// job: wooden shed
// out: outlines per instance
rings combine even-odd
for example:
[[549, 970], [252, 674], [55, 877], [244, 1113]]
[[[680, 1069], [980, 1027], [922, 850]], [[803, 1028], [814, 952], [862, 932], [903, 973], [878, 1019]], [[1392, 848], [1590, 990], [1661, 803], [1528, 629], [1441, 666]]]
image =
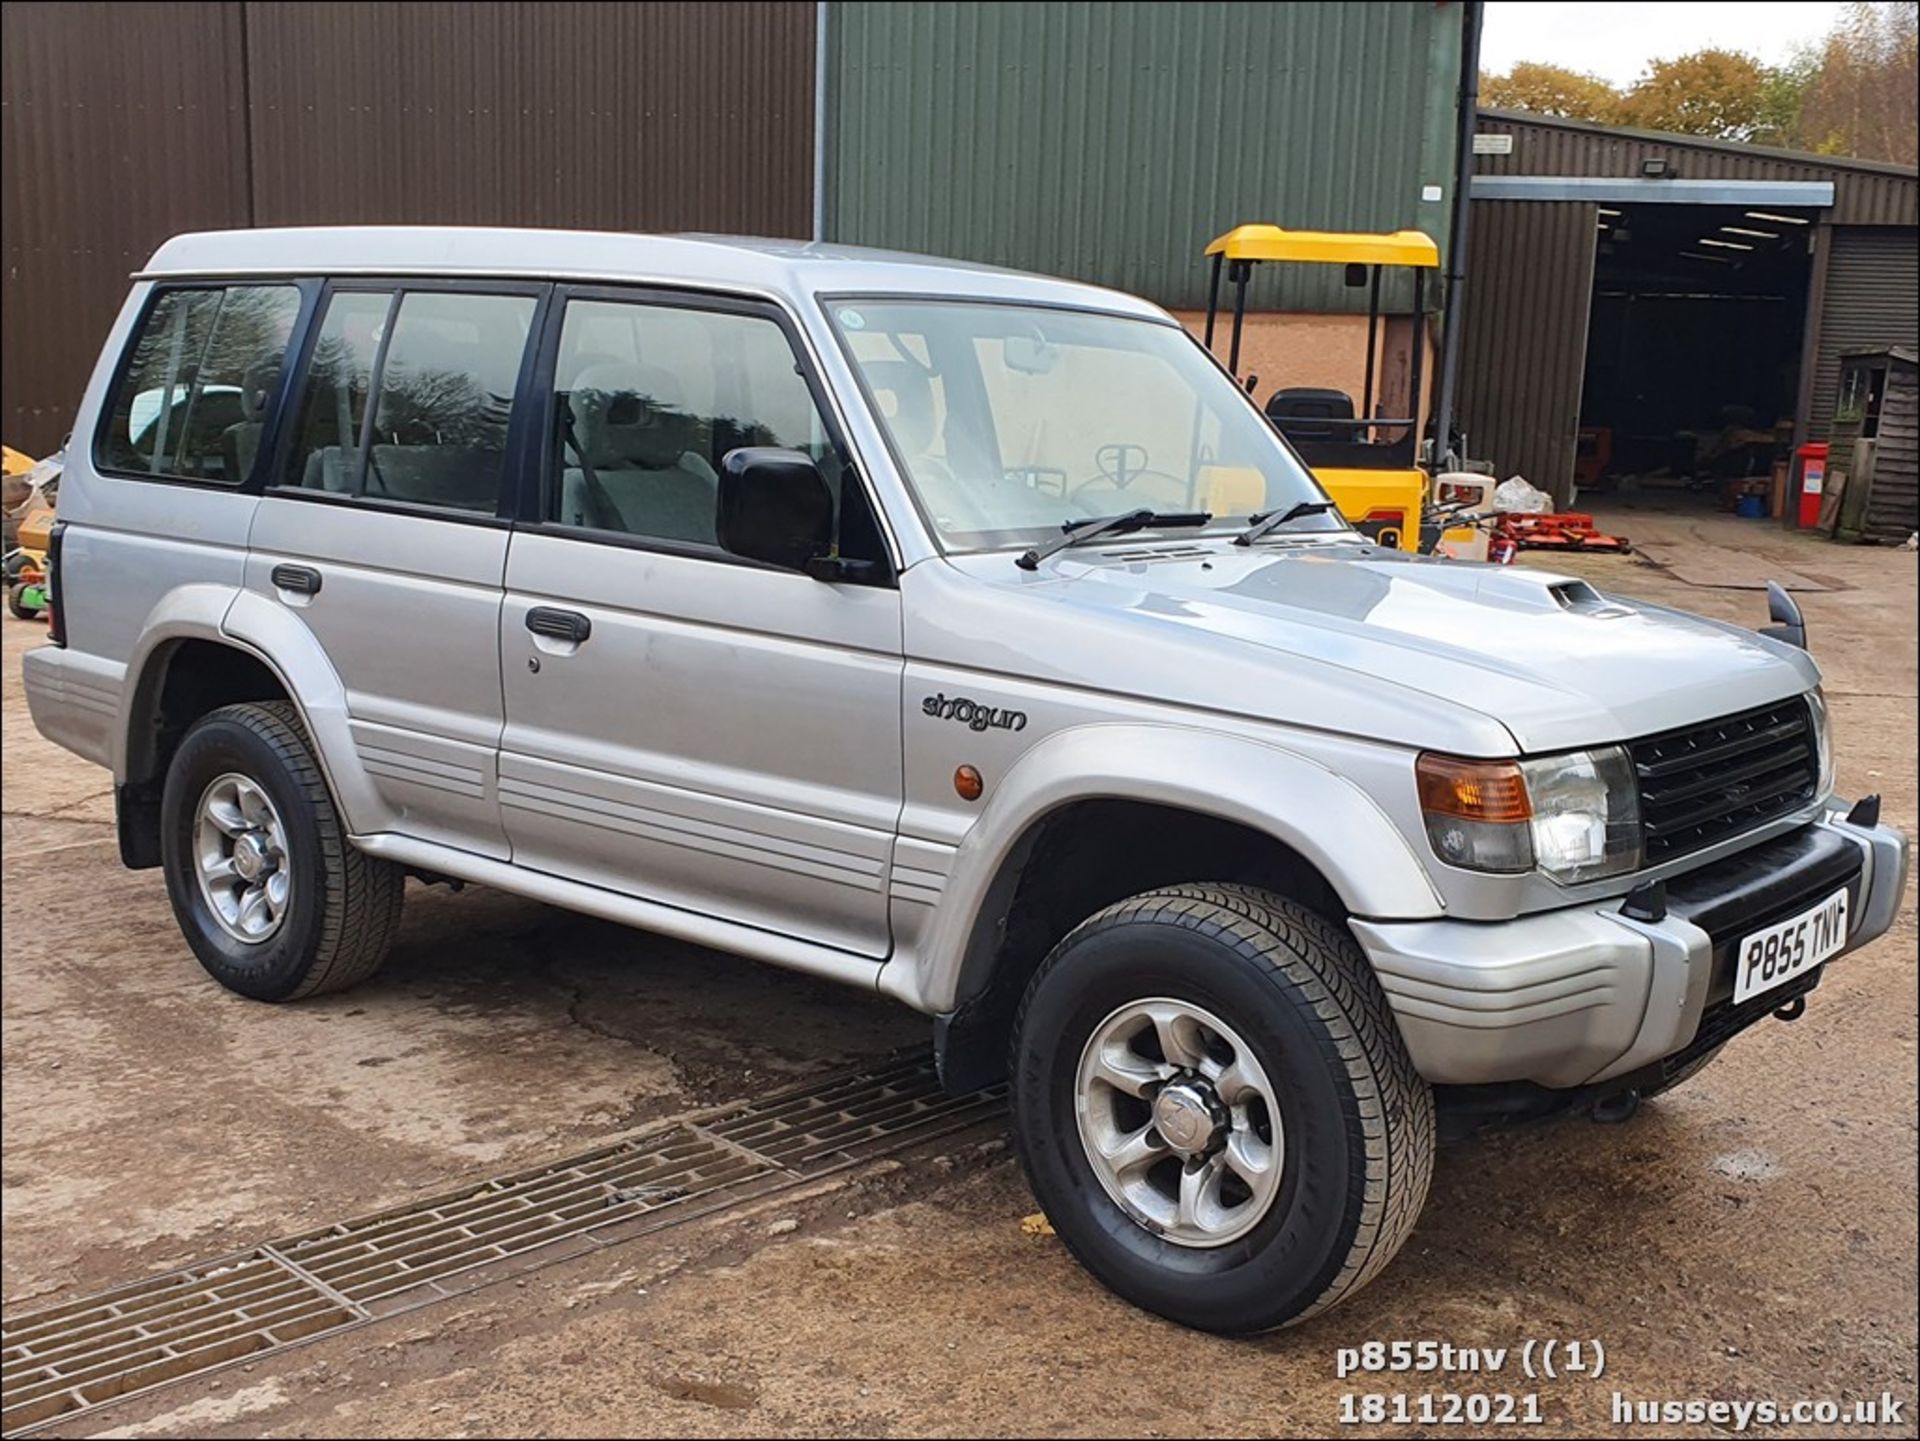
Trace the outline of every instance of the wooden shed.
[[1920, 368], [1912, 347], [1888, 347], [1846, 352], [1841, 358], [1841, 379], [1834, 434], [1835, 443], [1852, 440], [1853, 450], [1845, 494], [1841, 498], [1837, 535], [1840, 539], [1903, 542], [1920, 530]]

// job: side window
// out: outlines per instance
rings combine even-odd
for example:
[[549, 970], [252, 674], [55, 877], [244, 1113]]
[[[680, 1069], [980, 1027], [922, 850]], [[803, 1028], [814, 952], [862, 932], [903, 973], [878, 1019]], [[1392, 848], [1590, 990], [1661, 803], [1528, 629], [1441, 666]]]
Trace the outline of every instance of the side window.
[[316, 343], [286, 479], [291, 485], [489, 514], [497, 509], [512, 401], [537, 302], [530, 296], [434, 292], [403, 293], [396, 308], [392, 295], [345, 291], [333, 296]]
[[390, 293], [340, 292], [331, 296], [308, 364], [284, 480], [286, 484], [338, 493], [355, 491], [361, 435], [374, 363], [394, 298]]
[[96, 452], [96, 464], [107, 471], [237, 484], [249, 475], [265, 426], [267, 408], [277, 390], [290, 334], [300, 308], [299, 290], [289, 284], [166, 290], [151, 305], [116, 391]]
[[745, 446], [783, 446], [813, 456], [837, 496], [842, 488], [838, 459], [783, 330], [765, 317], [653, 304], [575, 300], [567, 304], [556, 362], [555, 426], [549, 518], [568, 524], [668, 540], [714, 545], [719, 469], [728, 451]]

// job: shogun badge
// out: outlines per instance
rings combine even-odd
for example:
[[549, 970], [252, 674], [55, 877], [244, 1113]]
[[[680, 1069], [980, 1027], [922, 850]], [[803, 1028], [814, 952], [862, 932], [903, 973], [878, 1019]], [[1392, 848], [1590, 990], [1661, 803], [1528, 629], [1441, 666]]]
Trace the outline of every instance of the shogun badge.
[[925, 715], [961, 723], [978, 732], [990, 729], [1004, 729], [1016, 732], [1023, 730], [1027, 722], [1027, 715], [1021, 711], [981, 704], [965, 697], [950, 697], [940, 694], [923, 698], [922, 708]]

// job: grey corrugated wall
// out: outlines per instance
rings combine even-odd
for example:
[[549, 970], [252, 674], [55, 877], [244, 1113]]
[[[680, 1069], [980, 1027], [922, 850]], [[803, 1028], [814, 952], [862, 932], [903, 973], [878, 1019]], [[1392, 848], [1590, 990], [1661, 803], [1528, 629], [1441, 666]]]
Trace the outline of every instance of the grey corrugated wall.
[[1583, 382], [1597, 231], [1597, 208], [1586, 202], [1476, 201], [1473, 208], [1460, 384], [1460, 422], [1471, 455], [1493, 461], [1499, 480], [1519, 473], [1566, 508], [1572, 497], [1573, 463]]
[[[1416, 227], [1444, 240], [1450, 195], [1462, 5], [1410, 0], [1365, 4], [942, 3], [852, 3], [829, 7], [828, 235], [832, 238], [942, 254], [1107, 283], [1180, 308], [1205, 304], [1204, 244], [1239, 222], [1268, 221], [1294, 228], [1385, 230]], [[1337, 267], [1264, 267], [1250, 301], [1258, 308], [1365, 309], [1364, 293], [1343, 288]], [[1425, 185], [1439, 186], [1439, 199], [1422, 200]]]
[[1920, 331], [1920, 239], [1913, 230], [1873, 227], [1835, 227], [1831, 235], [1824, 299], [1816, 342], [1812, 350], [1814, 369], [1807, 439], [1824, 441], [1830, 433], [1840, 377], [1840, 356], [1844, 351], [1889, 346], [1913, 346]]

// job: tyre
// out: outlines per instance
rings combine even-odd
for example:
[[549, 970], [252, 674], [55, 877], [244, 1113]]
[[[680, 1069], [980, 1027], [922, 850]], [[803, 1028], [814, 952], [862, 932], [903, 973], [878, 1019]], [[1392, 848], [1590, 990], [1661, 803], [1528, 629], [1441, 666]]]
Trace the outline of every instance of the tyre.
[[29, 620], [36, 618], [40, 613], [40, 608], [24, 604], [24, 597], [28, 587], [25, 582], [15, 582], [7, 589], [7, 607], [11, 615], [16, 619]]
[[171, 760], [162, 799], [162, 859], [170, 900], [179, 926], [204, 968], [225, 987], [253, 999], [278, 1002], [344, 989], [373, 974], [386, 954], [403, 906], [403, 875], [398, 867], [352, 848], [296, 711], [285, 702], [237, 704], [211, 712], [190, 727]]
[[1414, 1069], [1369, 964], [1346, 929], [1287, 899], [1248, 886], [1182, 885], [1129, 898], [1086, 920], [1057, 946], [1031, 981], [1020, 1008], [1011, 1060], [1014, 1136], [1030, 1184], [1057, 1233], [1092, 1275], [1126, 1300], [1182, 1324], [1217, 1333], [1248, 1333], [1303, 1320], [1357, 1292], [1399, 1250], [1415, 1223], [1429, 1189], [1435, 1136], [1433, 1092]]

